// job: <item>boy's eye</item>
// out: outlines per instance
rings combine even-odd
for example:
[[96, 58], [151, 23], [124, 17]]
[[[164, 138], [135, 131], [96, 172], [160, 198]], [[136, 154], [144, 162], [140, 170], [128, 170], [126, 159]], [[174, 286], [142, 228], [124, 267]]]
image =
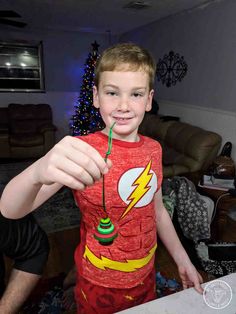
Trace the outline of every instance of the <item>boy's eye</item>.
[[116, 92], [112, 91], [107, 91], [106, 94], [108, 95], [115, 96], [116, 94]]
[[143, 96], [142, 93], [134, 93], [133, 96], [136, 97], [142, 97]]

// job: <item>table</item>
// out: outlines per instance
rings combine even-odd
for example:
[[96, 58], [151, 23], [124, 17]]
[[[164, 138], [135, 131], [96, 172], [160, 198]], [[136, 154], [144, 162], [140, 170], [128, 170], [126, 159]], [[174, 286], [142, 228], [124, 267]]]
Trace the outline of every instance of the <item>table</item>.
[[[228, 213], [231, 208], [236, 207], [236, 197], [231, 196], [227, 191], [224, 191], [210, 188], [202, 187], [198, 186], [198, 192], [203, 195], [210, 197], [215, 203], [215, 205], [217, 201], [217, 204], [216, 213], [213, 221], [211, 225], [211, 235], [213, 240], [220, 240], [220, 241], [224, 240], [222, 236], [227, 228], [228, 217]], [[227, 241], [231, 240], [231, 242], [232, 242], [236, 241], [236, 238], [231, 238], [233, 239], [228, 239]]]
[[[201, 313], [208, 314], [236, 314], [236, 273], [235, 273], [219, 278], [222, 282], [222, 280], [228, 284], [231, 288], [232, 294], [232, 298], [228, 306], [222, 309], [215, 309], [210, 307], [206, 304], [202, 295], [196, 292], [194, 288], [190, 288], [186, 290], [172, 294], [138, 306], [119, 312], [121, 314], [172, 314], [197, 314]], [[213, 287], [215, 280], [206, 283], [201, 286], [203, 287], [210, 284], [210, 287]]]

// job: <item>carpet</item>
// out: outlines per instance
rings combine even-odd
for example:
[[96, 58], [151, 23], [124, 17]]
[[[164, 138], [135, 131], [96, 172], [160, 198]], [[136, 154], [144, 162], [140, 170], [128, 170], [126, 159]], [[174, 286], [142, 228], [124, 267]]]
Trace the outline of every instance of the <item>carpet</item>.
[[41, 279], [25, 303], [21, 310], [19, 314], [30, 314], [34, 313], [41, 314], [59, 314], [66, 313], [66, 311], [63, 307], [62, 301], [63, 291], [63, 281], [66, 275], [62, 273], [57, 276], [51, 278]]
[[[39, 224], [47, 233], [51, 233], [75, 227], [79, 225], [81, 216], [78, 208], [75, 204], [72, 193], [70, 189], [66, 187], [64, 187], [54, 195], [47, 201], [42, 205], [33, 213], [36, 219]], [[8, 163], [0, 164], [0, 196], [5, 186], [11, 179], [22, 171], [33, 162], [15, 162], [13, 163]]]

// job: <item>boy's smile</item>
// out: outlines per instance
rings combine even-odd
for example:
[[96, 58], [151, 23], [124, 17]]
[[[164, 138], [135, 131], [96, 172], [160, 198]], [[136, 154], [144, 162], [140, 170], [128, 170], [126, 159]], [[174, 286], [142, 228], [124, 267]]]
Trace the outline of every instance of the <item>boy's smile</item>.
[[133, 142], [138, 140], [137, 136], [138, 128], [143, 118], [145, 111], [149, 111], [151, 108], [153, 94], [153, 90], [149, 91], [149, 81], [148, 74], [145, 72], [140, 70], [138, 71], [106, 71], [101, 73], [100, 80], [98, 88], [94, 85], [94, 94], [93, 98], [94, 106], [99, 109], [102, 117], [106, 125], [105, 129], [102, 131], [108, 134], [110, 126], [115, 122], [116, 122], [113, 132], [113, 137], [117, 139]]

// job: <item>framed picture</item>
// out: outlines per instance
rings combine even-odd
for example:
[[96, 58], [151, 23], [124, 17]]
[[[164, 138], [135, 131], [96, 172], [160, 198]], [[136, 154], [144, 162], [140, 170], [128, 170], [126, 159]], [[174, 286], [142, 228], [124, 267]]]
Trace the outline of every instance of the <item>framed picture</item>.
[[42, 42], [35, 44], [31, 44], [7, 42], [0, 42], [0, 92], [44, 92], [45, 90], [43, 68], [43, 47]]

